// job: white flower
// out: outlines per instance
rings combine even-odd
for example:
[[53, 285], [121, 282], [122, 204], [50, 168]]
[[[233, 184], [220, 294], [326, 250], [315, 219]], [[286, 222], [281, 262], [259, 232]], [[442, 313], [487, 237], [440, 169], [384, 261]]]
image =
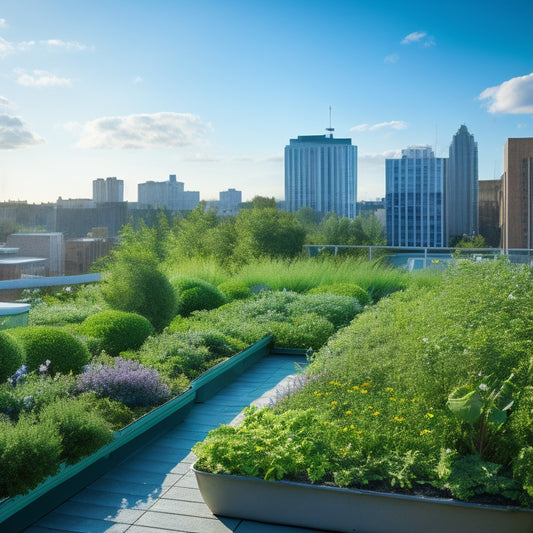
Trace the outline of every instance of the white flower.
[[426, 343], [428, 342], [428, 338], [422, 338], [422, 341]]
[[479, 387], [482, 391], [486, 391], [488, 390], [488, 386], [485, 384], [483, 383], [479, 385]]
[[511, 293], [510, 295], [509, 293], [508, 299], [512, 300], [516, 300], [516, 296], [515, 296]]

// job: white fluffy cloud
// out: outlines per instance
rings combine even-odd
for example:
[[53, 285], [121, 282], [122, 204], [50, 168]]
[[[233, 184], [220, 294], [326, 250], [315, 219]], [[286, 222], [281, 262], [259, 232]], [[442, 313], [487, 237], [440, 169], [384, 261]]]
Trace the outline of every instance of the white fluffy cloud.
[[22, 86], [39, 87], [52, 87], [61, 86], [63, 87], [72, 85], [72, 80], [68, 78], [61, 78], [47, 71], [41, 70], [34, 70], [29, 73], [21, 69], [17, 69], [15, 72], [17, 77], [17, 83]]
[[401, 44], [419, 43], [426, 47], [435, 45], [434, 37], [428, 34], [424, 31], [417, 31], [409, 34], [402, 39]]
[[41, 42], [51, 47], [64, 49], [69, 50], [74, 50], [81, 51], [89, 49], [87, 46], [81, 43], [74, 41], [65, 41], [58, 39], [49, 39]]
[[362, 124], [354, 126], [349, 131], [361, 132], [370, 131], [374, 131], [386, 129], [399, 130], [403, 130], [407, 128], [408, 124], [403, 121], [391, 121], [387, 122], [384, 122], [371, 125], [367, 124]]
[[8, 26], [7, 22], [5, 18], [0, 18], [0, 29], [3, 28], [7, 28]]
[[118, 117], [104, 117], [88, 122], [83, 126], [82, 135], [78, 146], [84, 148], [109, 149], [140, 149], [163, 148], [177, 148], [202, 144], [208, 128], [197, 115], [183, 113], [165, 112], [150, 114], [140, 114]]
[[5, 114], [0, 114], [0, 150], [20, 149], [43, 143], [44, 141], [40, 136], [32, 132], [19, 117], [12, 116]]
[[524, 76], [516, 77], [506, 81], [499, 85], [485, 89], [477, 98], [481, 100], [486, 100], [488, 111], [492, 113], [515, 114], [533, 113], [533, 73]]

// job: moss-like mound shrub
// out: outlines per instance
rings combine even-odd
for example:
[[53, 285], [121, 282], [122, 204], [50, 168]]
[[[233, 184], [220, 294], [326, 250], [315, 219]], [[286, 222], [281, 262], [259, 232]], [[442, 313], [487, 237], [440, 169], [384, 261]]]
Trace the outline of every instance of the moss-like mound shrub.
[[15, 373], [18, 368], [20, 368], [23, 362], [24, 355], [21, 346], [11, 337], [5, 333], [0, 331], [0, 383], [6, 380]]
[[24, 494], [35, 487], [45, 478], [58, 472], [60, 467], [61, 440], [57, 428], [50, 424], [35, 424], [32, 419], [22, 418], [16, 426], [9, 422], [0, 420], [0, 498], [14, 496], [18, 494]]
[[201, 280], [197, 280], [190, 278], [179, 278], [173, 281], [173, 287], [175, 288], [178, 300], [177, 313], [183, 316], [189, 316], [193, 311], [202, 310], [208, 310], [217, 308], [225, 304], [227, 300], [224, 294], [214, 286]]
[[335, 330], [334, 325], [327, 319], [316, 314], [309, 313], [292, 320], [291, 322], [277, 322], [272, 325], [272, 332], [275, 345], [286, 348], [309, 349], [318, 350], [326, 343]]
[[113, 433], [103, 417], [95, 411], [89, 410], [86, 402], [81, 398], [79, 399], [62, 399], [48, 405], [41, 411], [40, 416], [41, 423], [56, 427], [61, 438], [61, 459], [69, 464], [73, 464], [82, 458], [93, 453], [113, 439]]
[[138, 314], [114, 310], [109, 310], [98, 313], [87, 318], [80, 326], [79, 331], [82, 335], [99, 338], [100, 342], [100, 348], [104, 350], [110, 355], [115, 356], [119, 355], [122, 351], [139, 349], [149, 335], [154, 332], [154, 328], [148, 319]]
[[226, 295], [228, 301], [251, 298], [253, 295], [252, 289], [244, 283], [238, 280], [228, 280], [218, 285], [217, 287], [222, 293]]
[[175, 292], [168, 278], [158, 268], [157, 264], [153, 261], [141, 258], [121, 258], [111, 268], [108, 276], [104, 278], [102, 285], [102, 294], [106, 302], [114, 309], [140, 314], [149, 320], [158, 332], [163, 330], [170, 322], [176, 313], [177, 302]]
[[354, 297], [323, 293], [321, 294], [310, 294], [302, 295], [293, 301], [287, 304], [287, 309], [291, 316], [300, 316], [309, 313], [314, 313], [329, 320], [334, 325], [336, 329], [347, 326], [363, 309], [359, 302]]
[[353, 283], [337, 283], [329, 285], [321, 285], [308, 291], [308, 294], [326, 293], [343, 296], [348, 296], [354, 298], [356, 298], [360, 305], [364, 306], [370, 303], [371, 300], [368, 292], [358, 285]]
[[70, 372], [79, 373], [84, 365], [89, 361], [89, 353], [85, 344], [73, 335], [61, 329], [48, 326], [29, 326], [10, 330], [10, 334], [23, 346], [28, 371], [39, 370], [39, 367], [49, 361], [48, 370], [51, 375], [58, 373], [68, 374]]

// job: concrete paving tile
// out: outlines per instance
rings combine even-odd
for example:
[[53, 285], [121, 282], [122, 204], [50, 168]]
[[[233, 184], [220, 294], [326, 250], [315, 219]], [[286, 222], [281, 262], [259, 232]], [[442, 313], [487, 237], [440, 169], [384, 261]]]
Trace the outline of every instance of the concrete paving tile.
[[154, 504], [150, 510], [151, 511], [163, 512], [208, 518], [215, 518], [205, 503], [187, 501], [171, 499], [167, 499], [163, 497], [158, 499]]
[[155, 497], [161, 494], [162, 490], [161, 485], [155, 484], [150, 484], [139, 482], [134, 483], [120, 480], [116, 480], [104, 478], [100, 478], [91, 485], [91, 488], [117, 494], [138, 496], [139, 497]]
[[235, 530], [235, 533], [318, 533], [318, 530], [314, 529], [313, 530], [309, 529], [275, 524], [269, 524], [244, 520], [239, 524]]
[[181, 476], [180, 474], [176, 474], [159, 472], [153, 472], [136, 470], [125, 468], [120, 469], [114, 469], [104, 475], [101, 479], [106, 480], [116, 480], [137, 483], [152, 484], [163, 487], [172, 485], [178, 481]]
[[73, 496], [70, 501], [92, 505], [110, 506], [116, 509], [132, 509], [145, 510], [152, 506], [157, 499], [157, 497], [140, 498], [132, 495], [125, 495], [121, 493], [111, 493], [107, 491], [100, 490], [96, 490], [91, 487], [89, 487], [78, 493]]
[[135, 525], [138, 526], [147, 526], [165, 529], [172, 531], [185, 531], [189, 533], [227, 533], [234, 530], [240, 520], [232, 519], [226, 519], [222, 520], [207, 518], [195, 517], [148, 511], [139, 520]]
[[145, 510], [137, 510], [117, 508], [112, 506], [102, 505], [89, 505], [69, 500], [56, 509], [54, 513], [81, 517], [96, 520], [102, 520], [119, 523], [133, 524], [142, 514]]
[[104, 520], [95, 520], [78, 516], [73, 516], [57, 513], [51, 513], [40, 520], [38, 525], [42, 527], [46, 527], [58, 529], [63, 532], [67, 531], [77, 533], [124, 533], [130, 526], [130, 524], [117, 524]]
[[174, 486], [168, 489], [162, 496], [166, 499], [170, 499], [187, 501], [198, 502], [203, 503], [203, 499], [200, 493], [199, 489], [187, 487]]

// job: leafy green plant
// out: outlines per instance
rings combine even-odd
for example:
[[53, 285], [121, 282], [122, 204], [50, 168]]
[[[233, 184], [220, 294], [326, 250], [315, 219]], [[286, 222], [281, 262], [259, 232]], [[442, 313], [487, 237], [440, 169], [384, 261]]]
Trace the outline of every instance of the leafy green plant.
[[144, 257], [140, 254], [119, 256], [117, 260], [111, 265], [109, 273], [103, 280], [101, 291], [104, 299], [111, 308], [127, 312], [140, 314], [149, 320], [157, 332], [162, 331], [170, 322], [176, 313], [177, 305], [176, 294], [166, 275], [160, 270], [157, 262], [150, 258]]
[[50, 424], [35, 424], [33, 418], [22, 418], [17, 425], [0, 420], [0, 473], [0, 498], [14, 496], [18, 494], [24, 494], [35, 487], [46, 477], [58, 473], [60, 466], [61, 440], [56, 427]]
[[96, 412], [87, 409], [87, 404], [82, 397], [78, 399], [61, 399], [44, 407], [40, 413], [39, 418], [42, 424], [56, 427], [61, 439], [61, 459], [70, 464], [74, 464], [82, 458], [91, 454], [113, 439], [113, 434], [103, 417]]
[[217, 289], [224, 293], [229, 301], [240, 299], [245, 299], [253, 297], [253, 293], [249, 287], [241, 281], [233, 279], [234, 280], [228, 280], [218, 285]]
[[11, 337], [6, 333], [0, 331], [0, 383], [5, 381], [21, 367], [24, 357], [23, 351], [20, 345]]
[[226, 303], [226, 297], [221, 291], [212, 285], [201, 280], [190, 278], [176, 278], [172, 283], [176, 291], [178, 302], [177, 313], [183, 316], [189, 316], [193, 311], [200, 310], [207, 310], [216, 308]]
[[106, 351], [109, 355], [116, 356], [122, 352], [130, 349], [134, 350], [139, 348], [143, 343], [154, 331], [152, 324], [144, 317], [135, 313], [130, 313], [122, 311], [111, 310], [107, 310], [88, 317], [81, 325], [78, 331], [82, 334], [100, 339], [100, 348]]
[[310, 294], [326, 293], [344, 296], [348, 296], [356, 299], [360, 305], [364, 306], [370, 303], [370, 298], [367, 292], [357, 284], [351, 283], [337, 283], [329, 285], [323, 285], [314, 288], [307, 292]]
[[89, 361], [89, 353], [84, 343], [67, 331], [49, 326], [28, 326], [8, 331], [23, 347], [28, 371], [38, 370], [40, 366], [49, 361], [47, 365], [48, 372], [52, 374], [61, 373], [67, 374], [70, 372], [79, 373], [84, 365]]

